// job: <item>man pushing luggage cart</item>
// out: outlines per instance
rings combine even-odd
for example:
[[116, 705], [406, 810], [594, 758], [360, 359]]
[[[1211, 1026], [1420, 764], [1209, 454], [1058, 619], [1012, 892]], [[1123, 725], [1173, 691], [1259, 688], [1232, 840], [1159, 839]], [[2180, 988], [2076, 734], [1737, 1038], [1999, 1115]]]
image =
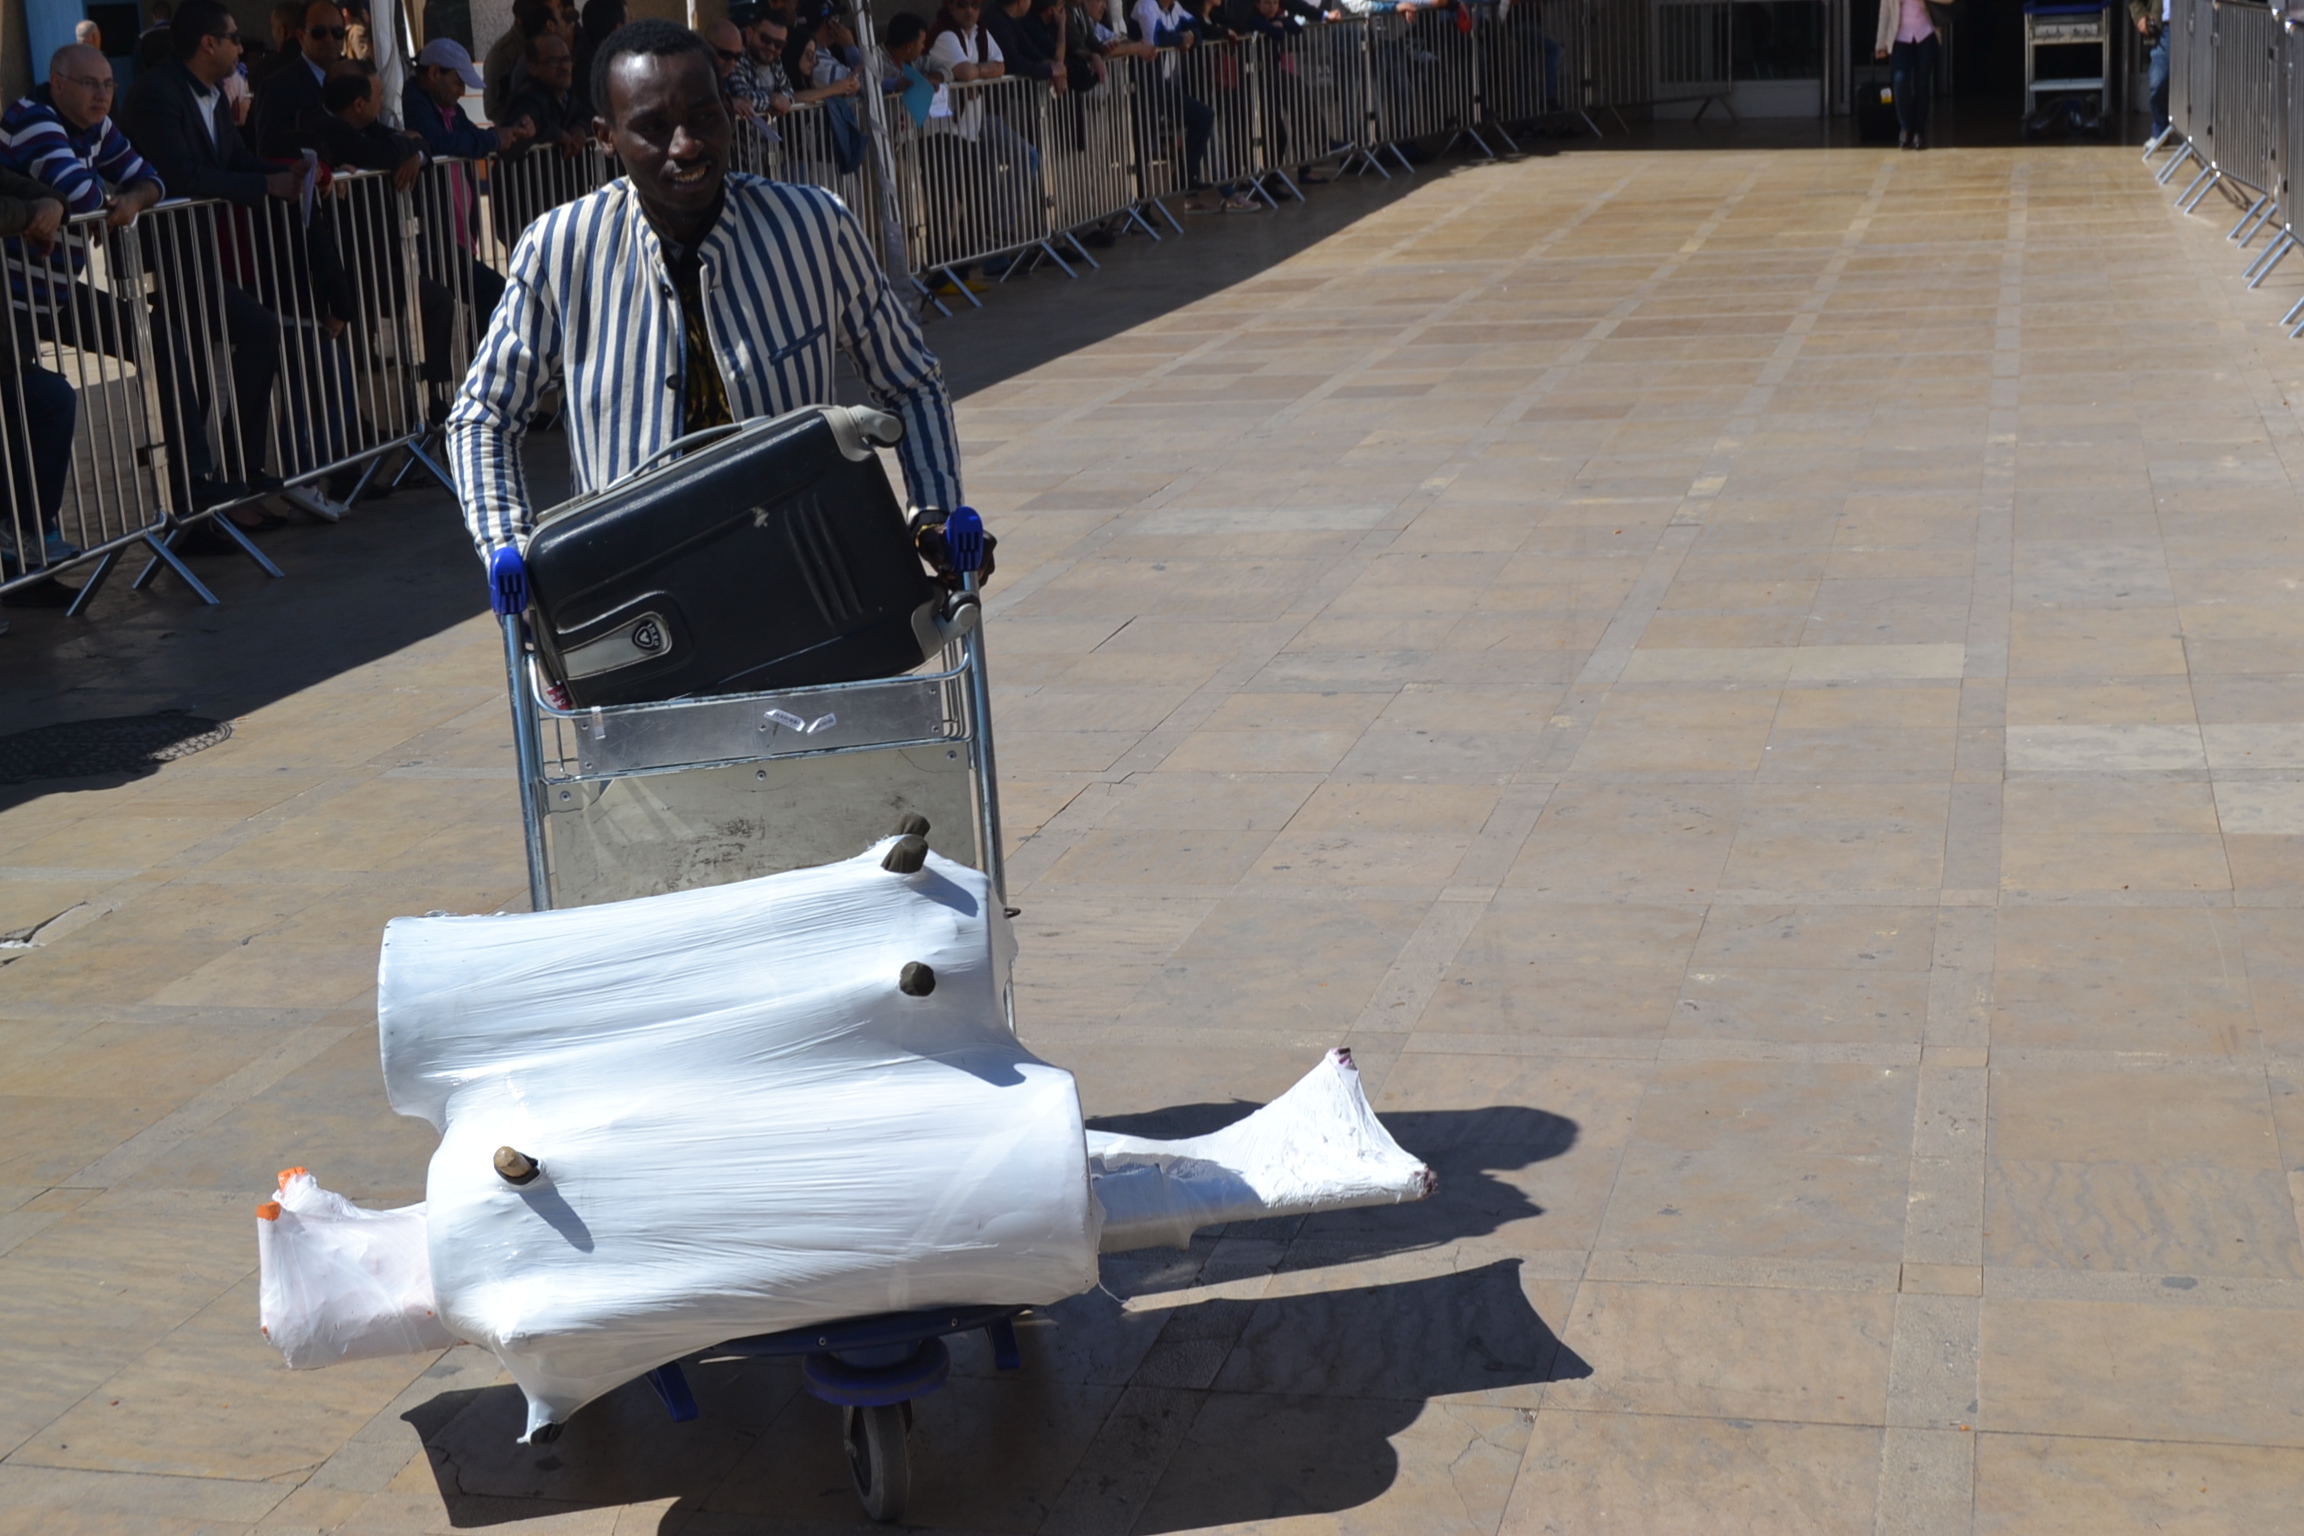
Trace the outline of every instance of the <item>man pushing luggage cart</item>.
[[[971, 630], [992, 542], [961, 498], [956, 432], [939, 369], [848, 210], [828, 192], [727, 172], [731, 133], [710, 51], [692, 31], [644, 20], [612, 33], [593, 64], [598, 133], [624, 164], [625, 178], [539, 218], [518, 241], [507, 286], [448, 419], [449, 462], [506, 631], [535, 906], [612, 900], [737, 879], [839, 856], [903, 813], [936, 823], [938, 847], [999, 876], [1000, 847], [980, 637], [934, 674], [903, 676]], [[539, 516], [529, 502], [518, 449], [546, 385], [561, 378], [575, 498]], [[846, 347], [880, 411], [835, 407], [835, 347]], [[791, 759], [849, 752], [835, 783], [806, 782]], [[896, 507], [874, 448], [894, 446], [913, 511]]]

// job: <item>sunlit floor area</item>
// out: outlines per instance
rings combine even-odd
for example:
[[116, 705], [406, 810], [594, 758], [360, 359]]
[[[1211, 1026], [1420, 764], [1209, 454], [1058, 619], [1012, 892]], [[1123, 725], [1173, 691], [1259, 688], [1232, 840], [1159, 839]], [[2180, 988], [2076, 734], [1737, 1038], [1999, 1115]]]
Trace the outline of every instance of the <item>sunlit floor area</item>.
[[[1023, 1041], [1075, 1075], [1092, 1126], [1178, 1136], [1228, 1123], [1348, 1044], [1383, 1120], [1441, 1179], [1428, 1203], [1230, 1229], [1104, 1264], [1105, 1287], [1032, 1316], [1014, 1374], [969, 1340], [914, 1428], [913, 1525], [967, 1532], [1833, 1533], [2288, 1530], [2304, 1461], [2304, 617], [2297, 495], [2304, 347], [2275, 326], [2304, 269], [2247, 292], [2220, 201], [2187, 218], [2124, 147], [1703, 147], [1445, 164], [1117, 249], [1098, 273], [1032, 275], [929, 331], [959, 393], [971, 496], [1001, 540], [989, 616]], [[116, 582], [85, 620], [19, 609], [0, 653], [5, 729], [177, 708], [231, 724], [230, 738], [148, 772], [0, 787], [0, 1476], [0, 1531], [733, 1533], [858, 1525], [837, 1418], [782, 1361], [692, 1367], [701, 1417], [676, 1425], [638, 1381], [578, 1414], [554, 1446], [521, 1447], [522, 1395], [476, 1348], [291, 1374], [258, 1332], [252, 1208], [289, 1164], [371, 1206], [421, 1200], [434, 1132], [386, 1106], [373, 1015], [379, 937], [390, 916], [526, 905], [499, 637], [448, 499], [414, 489], [271, 541], [287, 579], [211, 560], [223, 607]]]

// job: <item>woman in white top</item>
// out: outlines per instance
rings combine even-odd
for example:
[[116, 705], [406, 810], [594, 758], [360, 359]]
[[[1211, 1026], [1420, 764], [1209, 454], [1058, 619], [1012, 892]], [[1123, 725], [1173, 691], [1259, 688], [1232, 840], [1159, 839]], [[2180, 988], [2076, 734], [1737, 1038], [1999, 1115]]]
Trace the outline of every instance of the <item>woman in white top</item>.
[[1940, 45], [1927, 0], [1879, 0], [1875, 59], [1892, 59], [1892, 92], [1900, 127], [1899, 148], [1923, 151]]

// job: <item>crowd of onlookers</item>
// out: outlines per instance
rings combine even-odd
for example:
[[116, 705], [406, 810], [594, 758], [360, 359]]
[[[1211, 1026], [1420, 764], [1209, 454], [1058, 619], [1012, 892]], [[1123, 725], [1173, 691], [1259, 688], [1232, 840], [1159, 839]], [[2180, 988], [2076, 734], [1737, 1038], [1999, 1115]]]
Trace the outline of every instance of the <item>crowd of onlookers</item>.
[[[10, 335], [0, 335], [0, 428], [11, 516], [0, 519], [0, 580], [77, 557], [59, 522], [78, 402], [68, 380], [35, 364], [40, 343], [126, 356], [124, 338], [139, 333], [124, 296], [86, 281], [86, 248], [64, 237], [64, 222], [90, 214], [121, 230], [163, 197], [213, 200], [227, 210], [212, 250], [170, 253], [179, 266], [156, 285], [147, 326], [174, 482], [169, 505], [224, 515], [243, 538], [281, 524], [259, 499], [280, 489], [273, 395], [284, 352], [374, 321], [376, 306], [412, 308], [423, 330], [426, 377], [436, 407], [446, 404], [450, 328], [460, 302], [483, 324], [505, 282], [476, 252], [477, 187], [458, 169], [431, 185], [419, 215], [452, 226], [451, 238], [423, 240], [412, 295], [397, 267], [381, 287], [354, 291], [327, 219], [290, 218], [342, 171], [377, 171], [407, 191], [429, 159], [578, 157], [593, 135], [591, 60], [625, 16], [625, 0], [515, 0], [512, 27], [474, 62], [464, 0], [434, 0], [396, 112], [387, 111], [364, 0], [279, 0], [266, 38], [246, 37], [220, 0], [150, 0], [151, 26], [134, 41], [135, 79], [123, 98], [93, 22], [50, 60], [46, 81], [0, 114], [0, 225], [15, 294]], [[1015, 75], [1060, 95], [1092, 92], [1119, 58], [1142, 57], [1154, 86], [1136, 131], [1160, 136], [1180, 154], [1188, 208], [1244, 210], [1255, 206], [1241, 188], [1204, 184], [1213, 115], [1175, 60], [1201, 44], [1251, 36], [1280, 40], [1347, 12], [1443, 13], [1471, 0], [1337, 0], [1330, 11], [1304, 0], [944, 0], [933, 18], [901, 12], [880, 27], [878, 62], [866, 62], [846, 0], [742, 0], [707, 30], [730, 112], [773, 146], [801, 107], [815, 105], [816, 147], [852, 171], [864, 154], [857, 96], [872, 89], [957, 171], [974, 166], [986, 187], [1015, 186], [1018, 218], [1037, 152], [979, 102], [956, 99], [951, 87]], [[218, 455], [210, 370], [192, 353], [229, 346], [237, 439]], [[259, 224], [295, 242], [267, 265], [231, 248]], [[202, 522], [177, 539], [179, 553], [228, 552], [235, 540]], [[278, 428], [326, 436], [342, 429], [305, 420]], [[1295, 145], [1298, 162], [1315, 162], [1335, 146]], [[325, 488], [341, 495], [359, 476], [344, 469]], [[9, 601], [63, 600], [34, 586]], [[982, 198], [997, 224], [1007, 192]], [[377, 249], [397, 244], [379, 213]], [[477, 93], [486, 127], [464, 105]], [[945, 287], [975, 279], [947, 269]]]

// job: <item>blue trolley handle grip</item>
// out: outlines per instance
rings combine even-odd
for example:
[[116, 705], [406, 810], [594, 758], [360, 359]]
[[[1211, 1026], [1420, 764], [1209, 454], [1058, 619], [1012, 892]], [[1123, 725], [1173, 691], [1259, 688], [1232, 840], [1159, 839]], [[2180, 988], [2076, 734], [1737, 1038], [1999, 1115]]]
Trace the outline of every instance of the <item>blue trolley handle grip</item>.
[[943, 524], [943, 534], [950, 564], [954, 571], [963, 574], [972, 573], [981, 569], [985, 551], [984, 525], [980, 515], [972, 507], [962, 506], [952, 512]]
[[487, 573], [492, 611], [500, 618], [523, 613], [529, 605], [529, 592], [524, 560], [517, 547], [506, 545], [495, 550], [490, 557]]

